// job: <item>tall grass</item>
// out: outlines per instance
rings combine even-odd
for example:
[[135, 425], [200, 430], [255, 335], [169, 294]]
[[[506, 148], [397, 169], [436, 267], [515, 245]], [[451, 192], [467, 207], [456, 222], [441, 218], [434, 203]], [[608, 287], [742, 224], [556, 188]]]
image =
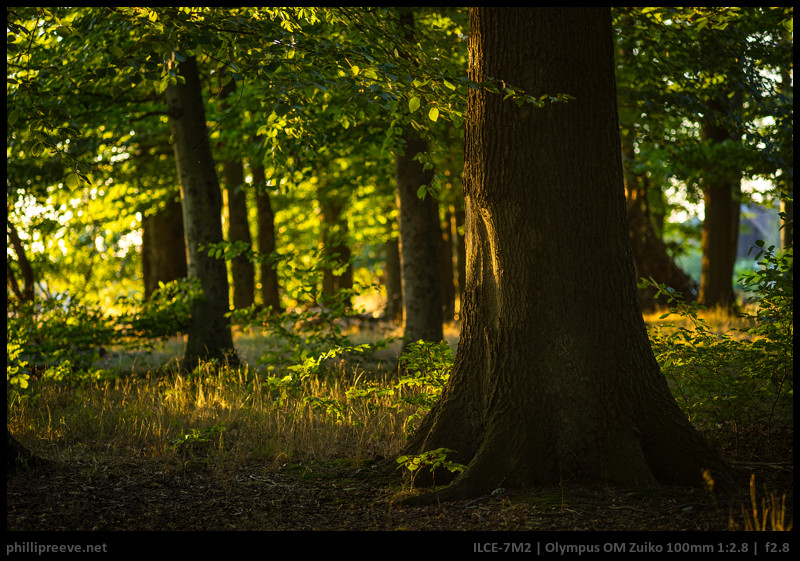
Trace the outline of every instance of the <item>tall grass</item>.
[[206, 363], [190, 373], [169, 370], [125, 375], [107, 370], [67, 381], [46, 377], [34, 382], [25, 390], [9, 387], [8, 425], [14, 434], [46, 457], [96, 458], [111, 462], [142, 458], [223, 463], [271, 462], [303, 459], [362, 458], [397, 454], [402, 446], [413, 408], [398, 406], [397, 396], [364, 391], [359, 397], [348, 397], [348, 392], [371, 383], [357, 367], [341, 362], [324, 377], [306, 379], [300, 385], [280, 386], [280, 379], [249, 366], [234, 369]]

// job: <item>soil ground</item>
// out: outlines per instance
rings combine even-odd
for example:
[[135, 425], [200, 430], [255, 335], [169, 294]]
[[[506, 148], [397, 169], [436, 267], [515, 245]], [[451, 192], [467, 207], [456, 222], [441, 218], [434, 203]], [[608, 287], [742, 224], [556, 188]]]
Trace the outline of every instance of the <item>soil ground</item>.
[[[422, 507], [401, 505], [398, 499], [412, 492], [400, 478], [388, 475], [381, 462], [340, 460], [326, 463], [294, 463], [281, 466], [242, 465], [221, 469], [205, 465], [167, 464], [153, 460], [115, 465], [83, 462], [51, 464], [7, 474], [7, 542], [17, 536], [44, 542], [38, 531], [95, 531], [84, 539], [109, 539], [109, 532], [124, 531], [125, 549], [143, 547], [136, 537], [138, 531], [189, 531], [171, 543], [208, 551], [207, 547], [223, 547], [210, 537], [197, 538], [195, 532], [219, 531], [296, 532], [318, 531], [319, 544], [326, 544], [325, 536], [372, 531], [410, 547], [423, 533], [397, 538], [397, 531], [423, 531], [429, 539], [431, 531], [467, 532], [458, 538], [449, 533], [449, 540], [472, 540], [462, 548], [477, 547], [472, 532], [513, 531], [502, 538], [525, 536], [530, 541], [553, 531], [626, 532], [649, 532], [647, 539], [651, 541], [662, 532], [717, 532], [744, 528], [743, 506], [750, 506], [746, 475], [754, 473], [760, 504], [764, 486], [777, 497], [786, 494], [786, 523], [792, 520], [793, 488], [792, 433], [790, 429], [777, 441], [782, 451], [766, 463], [744, 453], [722, 452], [744, 474], [742, 493], [723, 497], [705, 490], [676, 488], [644, 489], [595, 488], [570, 486], [506, 491], [501, 495]], [[576, 535], [559, 534], [560, 543], [569, 543]], [[738, 449], [751, 452], [757, 448], [740, 441]], [[683, 543], [701, 535], [681, 536]], [[440, 547], [457, 547], [438, 540]], [[188, 545], [184, 541], [188, 535], [195, 536]]]

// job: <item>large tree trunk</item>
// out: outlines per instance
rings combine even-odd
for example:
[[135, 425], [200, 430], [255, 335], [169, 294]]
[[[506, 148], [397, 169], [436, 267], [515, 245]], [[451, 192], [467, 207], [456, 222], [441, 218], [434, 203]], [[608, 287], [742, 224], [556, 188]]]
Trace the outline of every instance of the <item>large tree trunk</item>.
[[195, 57], [190, 57], [178, 67], [186, 82], [168, 87], [166, 93], [177, 170], [180, 182], [184, 224], [189, 260], [188, 266], [189, 276], [200, 280], [204, 298], [193, 303], [183, 366], [189, 369], [195, 368], [199, 360], [220, 359], [232, 364], [239, 364], [233, 345], [230, 323], [224, 315], [229, 311], [228, 282], [225, 261], [208, 256], [207, 251], [200, 251], [199, 246], [223, 241], [221, 222], [222, 199], [209, 142], [200, 82]]
[[49, 464], [50, 462], [39, 457], [33, 454], [13, 436], [7, 427], [7, 446], [6, 450], [7, 462], [7, 472], [12, 473], [16, 472], [18, 469], [28, 467], [41, 467]]
[[154, 291], [158, 288], [160, 281], [164, 283], [187, 277], [187, 260], [181, 204], [178, 200], [167, 203], [164, 210], [156, 214], [144, 217], [142, 221], [142, 263], [145, 298], [149, 299]]
[[[484, 91], [470, 91], [467, 107], [464, 187], [467, 216], [467, 278], [462, 329], [452, 375], [442, 395], [411, 440], [405, 452], [413, 454], [444, 447], [457, 451], [453, 459], [467, 465], [465, 472], [432, 499], [451, 499], [484, 494], [498, 487], [519, 487], [570, 482], [628, 485], [703, 484], [703, 469], [709, 469], [718, 482], [725, 482], [727, 469], [680, 411], [652, 353], [637, 298], [624, 197], [616, 105], [610, 9], [472, 8], [470, 14], [470, 79], [478, 83], [493, 77], [521, 87], [534, 96], [565, 93], [576, 99], [539, 108], [523, 106]], [[448, 472], [435, 474], [437, 485]]]

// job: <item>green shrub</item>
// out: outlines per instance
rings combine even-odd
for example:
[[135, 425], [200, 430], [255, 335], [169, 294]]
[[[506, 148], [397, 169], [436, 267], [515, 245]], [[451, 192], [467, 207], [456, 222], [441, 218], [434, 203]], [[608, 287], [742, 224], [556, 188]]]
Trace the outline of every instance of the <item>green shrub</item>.
[[671, 289], [652, 280], [643, 282], [641, 287], [653, 286], [657, 288], [656, 296], [666, 295], [670, 304], [669, 312], [663, 315], [662, 319], [674, 314], [684, 319], [685, 325], [655, 327], [651, 335], [653, 350], [679, 404], [691, 420], [706, 423], [739, 425], [744, 424], [773, 423], [779, 415], [791, 418], [793, 391], [793, 341], [792, 249], [777, 256], [772, 247], [765, 249], [762, 245], [760, 271], [746, 274], [740, 281], [752, 295], [752, 304], [756, 306], [756, 314], [744, 317], [753, 323], [753, 327], [742, 331], [744, 337], [735, 338], [733, 334], [715, 332], [699, 314], [706, 308], [694, 302], [687, 302]]

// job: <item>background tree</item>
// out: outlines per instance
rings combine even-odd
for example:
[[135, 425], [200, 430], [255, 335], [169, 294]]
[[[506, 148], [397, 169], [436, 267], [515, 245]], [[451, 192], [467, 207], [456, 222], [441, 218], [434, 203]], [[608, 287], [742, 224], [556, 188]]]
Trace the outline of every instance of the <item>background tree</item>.
[[[669, 216], [675, 207], [676, 194], [691, 204], [703, 204], [704, 197], [708, 197], [705, 228], [704, 273], [698, 270], [695, 277], [705, 284], [702, 300], [711, 305], [731, 306], [739, 206], [752, 199], [773, 206], [791, 157], [786, 150], [786, 100], [778, 86], [781, 69], [792, 67], [791, 55], [779, 39], [791, 22], [791, 12], [781, 8], [615, 8], [618, 53], [618, 78], [624, 150], [623, 163], [627, 177], [646, 183], [651, 191], [637, 206], [646, 205], [653, 215]], [[656, 224], [655, 233], [661, 235], [673, 258], [692, 243], [692, 229], [665, 221], [663, 233]], [[767, 192], [753, 192], [750, 180], [765, 179], [776, 185]], [[652, 275], [685, 294], [679, 283], [662, 274]], [[637, 233], [631, 232], [637, 266], [645, 265], [637, 255]], [[632, 220], [632, 231], [638, 222], [647, 226], [647, 221]]]
[[204, 298], [192, 304], [191, 319], [183, 362], [185, 367], [193, 368], [198, 360], [215, 358], [222, 359], [234, 364], [238, 362], [234, 349], [230, 326], [225, 315], [229, 310], [227, 274], [224, 261], [212, 257], [201, 247], [222, 242], [221, 220], [222, 199], [210, 147], [199, 75], [195, 58], [190, 56], [178, 64], [178, 72], [185, 82], [169, 86], [166, 95], [177, 168], [180, 181], [184, 223], [189, 259], [189, 276], [200, 279]]
[[452, 375], [442, 395], [411, 440], [406, 451], [413, 454], [443, 448], [455, 450], [454, 459], [468, 466], [439, 496], [445, 498], [482, 494], [501, 486], [525, 486], [573, 481], [641, 485], [664, 483], [701, 485], [703, 470], [710, 469], [718, 483], [726, 481], [727, 469], [678, 408], [651, 351], [638, 303], [625, 211], [616, 100], [611, 20], [609, 9], [472, 8], [470, 14], [470, 80], [478, 84], [491, 76], [538, 96], [569, 95], [568, 102], [522, 106], [479, 88], [468, 96], [464, 185], [467, 214], [467, 278], [462, 331]]
[[225, 139], [227, 145], [221, 146], [222, 160], [222, 174], [226, 197], [228, 241], [241, 250], [231, 261], [231, 276], [233, 283], [232, 302], [234, 309], [246, 309], [255, 302], [255, 267], [248, 256], [252, 248], [252, 242], [248, 218], [244, 163], [242, 159], [242, 149], [232, 140], [236, 138], [235, 123], [241, 120], [234, 95], [236, 91], [236, 80], [229, 76], [227, 84], [221, 87], [219, 96], [221, 100], [220, 104], [221, 120], [220, 126], [225, 130], [232, 129]]
[[[403, 146], [395, 161], [397, 196], [397, 206], [399, 210], [399, 249], [402, 278], [404, 337], [406, 344], [419, 340], [439, 342], [443, 339], [442, 320], [442, 290], [439, 263], [441, 233], [438, 204], [436, 200], [428, 191], [433, 179], [433, 172], [418, 159], [427, 151], [427, 143], [408, 125], [403, 135]], [[408, 39], [412, 41], [414, 34], [414, 13], [409, 9], [403, 9], [400, 15], [400, 24], [405, 27]]]

